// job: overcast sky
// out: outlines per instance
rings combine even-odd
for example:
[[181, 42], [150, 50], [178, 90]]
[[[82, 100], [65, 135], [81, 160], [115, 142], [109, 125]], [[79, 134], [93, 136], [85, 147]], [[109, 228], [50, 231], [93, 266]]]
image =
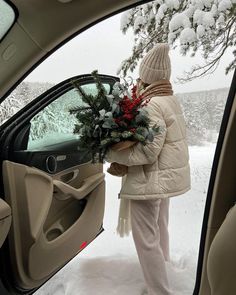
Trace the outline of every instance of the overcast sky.
[[[46, 60], [26, 78], [26, 81], [37, 81], [58, 83], [75, 75], [90, 73], [96, 69], [101, 73], [106, 74], [115, 75], [122, 61], [130, 55], [133, 42], [133, 36], [131, 31], [127, 35], [123, 35], [120, 30], [120, 14], [104, 21], [98, 24], [79, 35], [65, 45]], [[176, 77], [180, 75], [185, 71], [190, 69], [191, 65], [202, 62], [200, 55], [194, 58], [180, 56], [178, 49], [170, 51], [172, 66], [172, 73], [171, 80], [173, 84], [174, 91], [178, 93], [229, 87], [232, 77], [233, 72], [225, 76], [225, 68], [232, 59], [232, 55], [229, 51], [221, 62], [216, 72], [209, 77], [200, 79], [181, 85], [175, 83]], [[138, 78], [137, 70], [132, 74], [133, 78]]]

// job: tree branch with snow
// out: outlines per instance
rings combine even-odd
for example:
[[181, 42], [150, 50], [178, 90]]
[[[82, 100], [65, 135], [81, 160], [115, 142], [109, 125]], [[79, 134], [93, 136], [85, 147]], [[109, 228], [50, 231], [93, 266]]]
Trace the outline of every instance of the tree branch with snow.
[[179, 82], [186, 82], [211, 73], [215, 71], [221, 59], [225, 53], [226, 49], [232, 48], [232, 60], [226, 68], [226, 74], [231, 71], [236, 67], [236, 52], [235, 48], [236, 42], [236, 0], [186, 0], [182, 1], [176, 0], [157, 0], [141, 6], [136, 7], [123, 14], [121, 18], [121, 29], [124, 34], [130, 29], [133, 30], [135, 37], [131, 56], [122, 62], [121, 67], [117, 72], [126, 76], [128, 71], [133, 71], [136, 67], [139, 61], [156, 43], [163, 42], [168, 42], [174, 49], [179, 47], [182, 55], [190, 54], [194, 57], [197, 52], [201, 52], [204, 59], [203, 64], [196, 65], [187, 72], [184, 73], [183, 76], [178, 78]]

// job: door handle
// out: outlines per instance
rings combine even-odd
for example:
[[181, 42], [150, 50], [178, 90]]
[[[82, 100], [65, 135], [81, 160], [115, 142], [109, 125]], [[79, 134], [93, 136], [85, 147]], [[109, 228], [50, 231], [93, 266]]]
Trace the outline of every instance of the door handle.
[[77, 189], [61, 181], [57, 180], [53, 180], [54, 187], [54, 191], [60, 193], [60, 196], [58, 196], [58, 199], [63, 200], [67, 199], [71, 197], [72, 197], [79, 200], [84, 198], [85, 197], [97, 187], [100, 183], [104, 181], [105, 175], [104, 173], [98, 173], [96, 174], [88, 177], [84, 179], [82, 185]]
[[79, 173], [79, 169], [77, 169], [73, 171], [63, 175], [60, 177], [61, 181], [68, 184], [70, 183], [77, 178]]

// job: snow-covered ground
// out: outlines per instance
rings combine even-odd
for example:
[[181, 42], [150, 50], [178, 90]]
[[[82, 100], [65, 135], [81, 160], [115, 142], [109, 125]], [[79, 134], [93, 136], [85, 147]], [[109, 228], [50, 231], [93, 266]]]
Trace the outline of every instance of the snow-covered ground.
[[[143, 278], [136, 253], [133, 241], [131, 236], [122, 239], [116, 235], [116, 229], [119, 205], [117, 197], [120, 187], [121, 179], [107, 174], [106, 177], [106, 205], [104, 223], [105, 231], [91, 244], [86, 248], [41, 288], [34, 294], [39, 295], [88, 295], [92, 294], [97, 295], [139, 295], [145, 287]], [[192, 180], [192, 190], [181, 196], [171, 199], [170, 216], [170, 225], [169, 223], [171, 250], [171, 263], [167, 265], [169, 276], [175, 295], [191, 295], [194, 285], [199, 243], [204, 208], [207, 189], [215, 148], [215, 144], [200, 147], [196, 146], [190, 147], [190, 160]], [[108, 164], [103, 168], [106, 170]]]

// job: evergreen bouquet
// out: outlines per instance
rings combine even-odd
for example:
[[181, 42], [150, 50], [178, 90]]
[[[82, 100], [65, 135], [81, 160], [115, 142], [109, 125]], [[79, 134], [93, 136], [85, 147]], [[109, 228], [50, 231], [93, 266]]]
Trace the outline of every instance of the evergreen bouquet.
[[73, 132], [79, 134], [80, 138], [79, 143], [79, 148], [83, 150], [87, 150], [91, 155], [93, 163], [104, 163], [105, 155], [109, 148], [120, 150], [131, 146], [140, 141], [144, 146], [149, 141], [153, 141], [155, 134], [159, 132], [159, 127], [155, 125], [153, 127], [149, 127], [150, 121], [147, 115], [147, 111], [143, 107], [147, 105], [148, 99], [143, 101], [143, 96], [136, 96], [136, 86], [133, 86], [130, 93], [128, 83], [123, 84], [115, 83], [111, 94], [107, 93], [98, 75], [97, 70], [91, 73], [96, 84], [97, 92], [95, 95], [89, 94], [85, 92], [77, 81], [72, 81], [72, 83], [80, 95], [85, 105], [70, 110], [71, 113], [75, 113], [78, 121]]

